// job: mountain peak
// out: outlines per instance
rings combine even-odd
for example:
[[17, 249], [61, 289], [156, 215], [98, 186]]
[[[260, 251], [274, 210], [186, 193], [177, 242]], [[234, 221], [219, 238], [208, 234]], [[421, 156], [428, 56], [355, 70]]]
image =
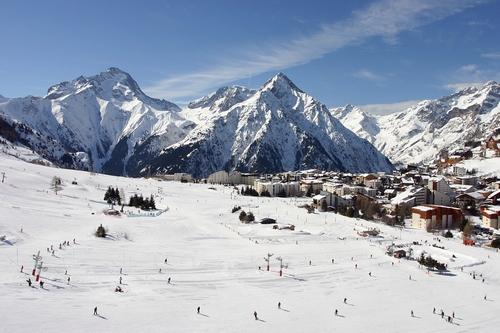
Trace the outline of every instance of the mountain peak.
[[265, 83], [262, 89], [264, 90], [268, 90], [272, 91], [275, 95], [282, 95], [284, 92], [293, 90], [298, 92], [305, 93], [301, 89], [296, 86], [283, 72], [279, 72], [269, 80]]
[[235, 104], [236, 104], [245, 100], [255, 93], [255, 91], [241, 86], [226, 86], [219, 89], [213, 93], [207, 96], [201, 98], [189, 103], [188, 108], [194, 109], [195, 108], [203, 108], [218, 109], [221, 111], [225, 111]]

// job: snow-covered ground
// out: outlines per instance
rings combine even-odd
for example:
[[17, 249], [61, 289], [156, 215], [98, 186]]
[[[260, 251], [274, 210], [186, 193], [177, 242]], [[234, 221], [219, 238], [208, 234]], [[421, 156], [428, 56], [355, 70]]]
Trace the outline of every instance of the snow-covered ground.
[[[487, 249], [462, 246], [458, 239], [435, 241], [433, 236], [422, 231], [407, 229], [402, 230], [327, 213], [307, 214], [296, 199], [240, 197], [229, 187], [177, 183], [156, 181], [151, 179], [132, 179], [59, 169], [26, 163], [0, 154], [0, 171], [6, 174], [5, 182], [0, 184], [0, 237], [5, 236], [0, 246], [0, 332], [255, 332], [496, 332], [500, 324], [500, 253]], [[123, 189], [128, 197], [136, 192], [155, 195], [158, 209], [170, 208], [158, 217], [115, 217], [102, 214], [104, 192], [109, 184]], [[425, 242], [438, 243], [444, 250], [428, 246], [413, 246], [415, 253], [425, 250], [449, 265], [449, 274], [428, 273], [412, 261], [394, 259], [384, 254], [386, 245], [398, 237], [397, 243]], [[296, 226], [296, 230], [273, 230], [271, 225], [243, 225], [230, 210], [235, 204], [253, 212], [257, 218], [271, 217]], [[39, 249], [43, 258], [45, 289], [36, 284], [31, 288], [25, 283], [33, 266], [33, 256]], [[370, 239], [359, 237], [356, 231], [377, 226], [381, 231], [381, 237]], [[53, 175], [63, 178], [63, 189], [57, 195], [49, 188]], [[92, 234], [101, 222], [112, 235], [107, 239], [98, 239]], [[433, 307], [450, 315], [455, 312], [454, 325], [433, 313]], [[288, 264], [281, 278], [278, 273], [278, 255]], [[272, 252], [270, 273], [265, 270], [264, 255]], [[124, 293], [113, 292], [120, 279], [120, 267]], [[473, 271], [484, 276], [486, 282], [469, 276]], [[54, 257], [45, 250], [52, 245], [56, 248]], [[64, 241], [70, 241], [71, 245], [57, 248]], [[96, 305], [100, 316], [91, 315]], [[261, 320], [256, 321], [252, 315], [255, 310]], [[195, 312], [200, 305], [201, 315]]]
[[500, 157], [492, 157], [494, 158], [480, 159], [474, 159], [466, 160], [456, 165], [465, 168], [469, 171], [476, 170], [478, 175], [493, 176], [500, 177]]

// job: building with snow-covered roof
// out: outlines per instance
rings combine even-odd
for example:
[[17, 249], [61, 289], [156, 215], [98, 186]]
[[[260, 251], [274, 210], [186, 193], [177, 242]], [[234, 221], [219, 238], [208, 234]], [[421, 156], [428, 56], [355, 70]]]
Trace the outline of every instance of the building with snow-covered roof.
[[476, 192], [463, 193], [459, 195], [456, 197], [456, 201], [459, 207], [463, 209], [473, 209], [477, 207], [485, 200], [485, 196], [481, 193], [476, 191]]
[[456, 228], [462, 222], [464, 217], [460, 208], [437, 205], [422, 205], [420, 206], [416, 206], [411, 209], [412, 217], [412, 227], [429, 231], [434, 230], [440, 230]]
[[272, 197], [279, 196], [282, 194], [287, 197], [292, 196], [298, 196], [300, 192], [299, 182], [277, 182], [262, 180], [256, 180], [254, 183], [255, 190], [261, 195], [263, 192], [267, 191]]
[[494, 228], [496, 229], [500, 229], [500, 206], [489, 206], [481, 210], [482, 224], [486, 227]]
[[494, 205], [500, 204], [500, 190], [497, 190], [488, 195], [487, 200], [490, 203]]
[[428, 189], [431, 191], [428, 202], [432, 204], [439, 205], [444, 205], [446, 206], [451, 204], [453, 198], [454, 198], [455, 194], [453, 190], [449, 185], [444, 177], [434, 177], [428, 180]]

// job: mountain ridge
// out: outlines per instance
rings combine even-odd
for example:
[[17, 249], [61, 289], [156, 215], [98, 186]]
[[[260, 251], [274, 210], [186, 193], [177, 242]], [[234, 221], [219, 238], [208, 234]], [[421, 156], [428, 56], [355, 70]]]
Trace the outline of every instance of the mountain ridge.
[[386, 115], [374, 115], [353, 106], [340, 107], [331, 109], [332, 114], [338, 118], [343, 124], [354, 132], [372, 143], [394, 163], [401, 164], [429, 162], [436, 158], [442, 150], [454, 150], [462, 148], [467, 141], [476, 141], [493, 132], [500, 127], [500, 85], [494, 81], [490, 81], [479, 87], [469, 87], [453, 94], [432, 100], [424, 100], [399, 112]]
[[18, 140], [58, 166], [98, 171], [111, 174], [136, 176], [164, 172], [189, 172], [198, 177], [206, 177], [209, 173], [220, 170], [236, 170], [258, 172], [274, 172], [313, 168], [318, 168], [356, 172], [367, 171], [392, 171], [392, 164], [369, 143], [357, 137], [332, 116], [326, 107], [299, 88], [284, 73], [278, 73], [256, 90], [238, 86], [223, 87], [211, 94], [190, 103], [183, 109], [168, 101], [148, 97], [129, 74], [113, 66], [105, 71], [93, 76], [83, 76], [51, 86], [44, 97], [25, 97], [1, 100], [0, 105], [0, 116], [16, 131]]

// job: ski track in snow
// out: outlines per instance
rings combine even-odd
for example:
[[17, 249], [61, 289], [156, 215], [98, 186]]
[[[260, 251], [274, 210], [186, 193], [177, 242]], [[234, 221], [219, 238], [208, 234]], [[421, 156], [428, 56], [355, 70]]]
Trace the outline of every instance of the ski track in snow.
[[[427, 240], [432, 245], [434, 236], [418, 230], [402, 230], [329, 213], [309, 214], [296, 206], [311, 199], [255, 198], [236, 196], [230, 187], [215, 186], [216, 191], [208, 190], [209, 185], [160, 182], [150, 179], [131, 179], [41, 166], [19, 161], [7, 155], [0, 155], [0, 171], [6, 172], [6, 182], [0, 185], [0, 236], [6, 236], [0, 244], [0, 332], [159, 332], [367, 332], [496, 332], [500, 323], [500, 253], [480, 248], [462, 246], [459, 239], [442, 239], [443, 250], [427, 246], [414, 246], [415, 253], [424, 250], [449, 264], [450, 275], [428, 274], [413, 261], [394, 259], [384, 254], [386, 245], [401, 234], [403, 243]], [[128, 197], [138, 189], [145, 195], [156, 194], [157, 207], [170, 209], [158, 217], [110, 217], [101, 213], [107, 206], [101, 200], [108, 185], [123, 188]], [[296, 231], [273, 230], [271, 225], [241, 225], [237, 213], [229, 213], [234, 205], [251, 208], [257, 219], [268, 216], [296, 226]], [[39, 249], [43, 258], [45, 288], [28, 287], [26, 281], [33, 266], [32, 257]], [[366, 227], [379, 227], [384, 238], [363, 239], [355, 232]], [[100, 240], [92, 235], [100, 223], [108, 228], [113, 238]], [[454, 311], [457, 318], [454, 325], [432, 313], [433, 307], [448, 314]], [[53, 175], [63, 178], [63, 190], [56, 195], [49, 187]], [[279, 277], [278, 255], [288, 264], [283, 277]], [[119, 269], [123, 267], [123, 293], [114, 293], [120, 277]], [[264, 257], [268, 252], [273, 253], [270, 272], [266, 271]], [[78, 243], [58, 249], [59, 243], [74, 238]], [[486, 277], [485, 283], [468, 275], [473, 271]], [[54, 244], [55, 256], [50, 255], [45, 249]], [[92, 315], [95, 305], [101, 317]], [[257, 311], [260, 321], [253, 319], [253, 311]], [[282, 305], [282, 311], [277, 308], [278, 300]], [[202, 315], [195, 314], [199, 305]], [[75, 178], [79, 185], [70, 185]], [[19, 273], [22, 264], [26, 273]], [[333, 316], [336, 308], [340, 316]], [[409, 316], [412, 309], [416, 317]]]

